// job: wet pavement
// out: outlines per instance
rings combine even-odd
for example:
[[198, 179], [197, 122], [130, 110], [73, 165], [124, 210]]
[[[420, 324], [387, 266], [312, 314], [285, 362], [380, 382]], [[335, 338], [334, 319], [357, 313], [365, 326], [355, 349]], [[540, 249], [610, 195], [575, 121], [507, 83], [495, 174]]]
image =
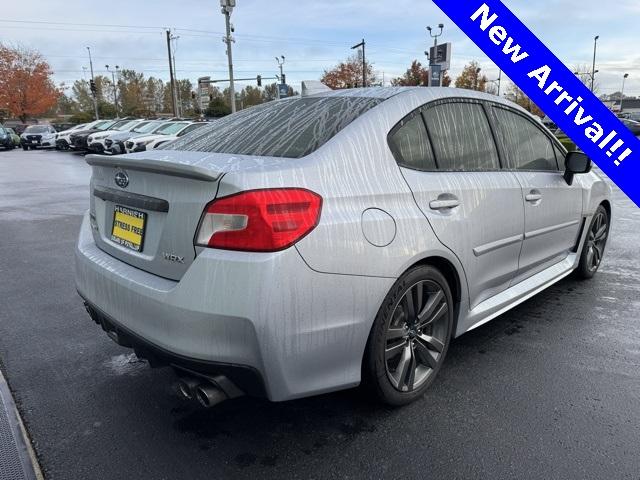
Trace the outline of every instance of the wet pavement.
[[441, 374], [424, 398], [402, 409], [390, 409], [371, 402], [358, 389], [280, 404], [248, 398], [227, 402], [210, 411], [182, 401], [172, 389], [173, 374], [169, 369], [151, 369], [128, 351], [115, 345], [88, 317], [73, 286], [73, 248], [83, 211], [87, 208], [89, 168], [81, 156], [66, 152], [0, 152], [0, 361], [47, 479], [366, 478], [519, 478], [640, 479], [640, 236], [640, 210], [616, 189], [614, 201], [614, 225], [604, 263], [594, 279], [585, 283], [569, 277], [494, 321], [454, 341]]

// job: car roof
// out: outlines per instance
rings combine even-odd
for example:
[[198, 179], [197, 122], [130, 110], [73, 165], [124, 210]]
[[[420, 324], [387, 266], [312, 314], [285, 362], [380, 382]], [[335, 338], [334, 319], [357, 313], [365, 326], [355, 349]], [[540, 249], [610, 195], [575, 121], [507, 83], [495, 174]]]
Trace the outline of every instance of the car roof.
[[449, 98], [465, 98], [488, 101], [505, 105], [511, 107], [516, 107], [524, 111], [526, 111], [512, 102], [498, 96], [482, 92], [472, 90], [449, 87], [369, 87], [365, 88], [360, 88], [336, 90], [324, 91], [308, 95], [309, 98], [320, 97], [361, 97], [376, 98], [385, 100], [394, 97], [412, 96], [417, 95], [424, 99], [424, 103]]

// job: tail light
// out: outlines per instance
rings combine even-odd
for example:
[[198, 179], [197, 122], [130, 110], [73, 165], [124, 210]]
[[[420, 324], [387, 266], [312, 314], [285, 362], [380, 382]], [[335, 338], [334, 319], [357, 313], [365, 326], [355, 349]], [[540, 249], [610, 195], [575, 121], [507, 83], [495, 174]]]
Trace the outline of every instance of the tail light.
[[286, 249], [301, 239], [313, 230], [319, 221], [323, 199], [315, 193], [305, 189], [293, 188], [278, 188], [247, 191], [214, 200], [205, 209], [196, 237], [196, 245], [213, 248], [244, 251], [267, 252]]

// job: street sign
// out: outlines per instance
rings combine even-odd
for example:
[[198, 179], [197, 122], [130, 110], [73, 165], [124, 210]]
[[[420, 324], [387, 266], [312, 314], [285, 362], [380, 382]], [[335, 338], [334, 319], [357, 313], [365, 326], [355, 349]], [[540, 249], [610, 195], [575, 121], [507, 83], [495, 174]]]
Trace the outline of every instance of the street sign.
[[199, 104], [200, 110], [203, 111], [207, 109], [209, 105], [210, 100], [209, 96], [210, 92], [210, 86], [209, 86], [211, 78], [207, 76], [198, 78], [198, 87], [197, 96]]
[[452, 47], [452, 43], [444, 43], [430, 48], [430, 65], [440, 65], [441, 70], [445, 71], [450, 69]]
[[278, 92], [279, 98], [287, 98], [289, 95], [289, 86], [286, 84], [282, 83], [278, 84]]
[[442, 67], [439, 65], [431, 65], [429, 71], [430, 86], [435, 87], [440, 87], [441, 85], [441, 79]]

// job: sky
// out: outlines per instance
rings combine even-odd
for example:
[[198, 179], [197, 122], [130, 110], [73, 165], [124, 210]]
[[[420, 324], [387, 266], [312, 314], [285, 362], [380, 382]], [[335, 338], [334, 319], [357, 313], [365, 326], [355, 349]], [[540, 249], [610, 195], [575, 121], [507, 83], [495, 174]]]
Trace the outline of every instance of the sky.
[[[315, 1], [273, 0], [238, 0], [231, 18], [235, 28], [233, 52], [236, 77], [273, 77], [279, 71], [274, 57], [285, 55], [284, 70], [289, 84], [297, 88], [302, 80], [317, 80], [325, 69], [330, 68], [352, 53], [351, 47], [365, 38], [367, 59], [371, 61], [379, 80], [388, 80], [402, 74], [414, 59], [428, 64], [424, 52], [432, 43], [425, 26], [443, 23], [445, 27], [439, 42], [451, 42], [453, 46], [451, 76], [455, 78], [467, 62], [477, 60], [490, 80], [498, 79], [498, 68], [429, 0], [395, 0], [391, 2], [372, 0]], [[78, 0], [25, 0], [18, 2], [3, 1], [0, 23], [0, 42], [27, 46], [40, 51], [53, 67], [56, 82], [70, 84], [88, 74], [89, 61], [86, 46], [91, 46], [95, 74], [106, 74], [105, 64], [133, 69], [165, 80], [169, 78], [165, 29], [170, 28], [176, 36], [176, 64], [179, 78], [189, 78], [195, 83], [198, 77], [227, 78], [227, 60], [223, 41], [224, 19], [217, 0], [110, 0], [106, 2], [89, 2]], [[532, 1], [502, 0], [568, 67], [591, 69], [594, 36], [599, 34], [597, 69], [597, 81], [599, 94], [621, 91], [623, 74], [629, 73], [624, 93], [640, 97], [640, 0], [540, 0]]]

